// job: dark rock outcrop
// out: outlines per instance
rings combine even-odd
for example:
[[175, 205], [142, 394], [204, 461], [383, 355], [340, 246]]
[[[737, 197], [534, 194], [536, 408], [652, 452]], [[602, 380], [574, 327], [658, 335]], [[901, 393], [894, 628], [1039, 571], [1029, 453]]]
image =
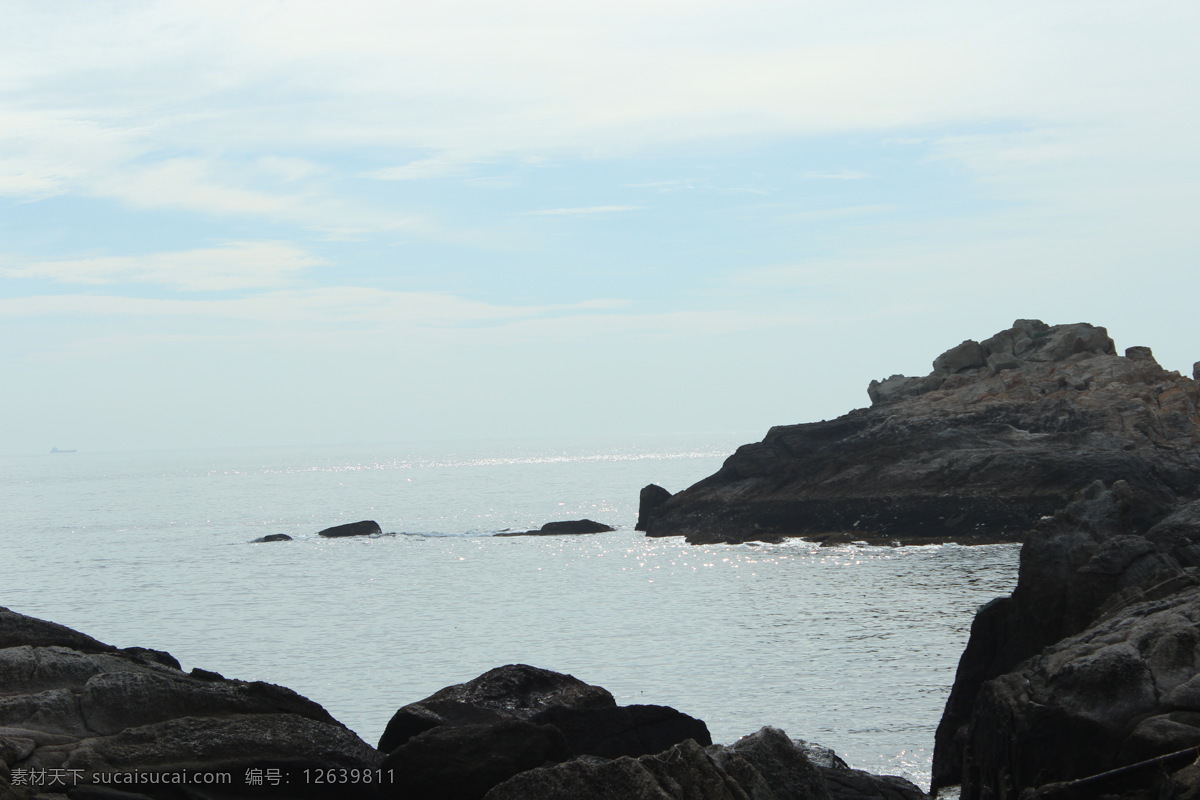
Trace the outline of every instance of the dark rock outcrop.
[[[55, 770], [74, 784], [97, 784], [108, 773], [172, 776], [202, 772], [227, 772], [231, 779], [218, 787], [188, 785], [189, 797], [302, 796], [375, 797], [375, 787], [339, 787], [340, 793], [301, 783], [303, 769], [375, 769], [382, 757], [315, 703], [283, 687], [264, 683], [226, 680], [212, 673], [189, 675], [167, 653], [141, 648], [118, 649], [63, 626], [0, 609], [0, 775], [11, 783], [13, 775]], [[248, 769], [289, 771], [294, 781], [292, 786], [250, 786], [245, 779]], [[138, 782], [136, 791], [150, 797], [176, 797], [177, 791]], [[135, 784], [123, 783], [114, 789], [132, 789]]]
[[[1012, 595], [989, 603], [977, 614], [936, 739], [933, 787], [962, 783], [964, 798], [1015, 798], [1025, 789], [1077, 779], [1200, 744], [1200, 634], [1200, 500], [1180, 506], [1143, 533], [1136, 533], [1139, 518], [1162, 512], [1153, 499], [1120, 481], [1108, 489], [1098, 482], [1086, 488], [1075, 501], [1040, 525], [1023, 546], [1018, 584]], [[1147, 791], [1163, 777], [1160, 769], [1144, 773], [1137, 791]]]
[[658, 753], [684, 741], [712, 744], [706, 724], [669, 707], [638, 705], [618, 708], [610, 692], [567, 675], [524, 665], [510, 665], [492, 670], [469, 682], [448, 687], [423, 700], [403, 707], [393, 716], [381, 739], [379, 749], [389, 753], [384, 768], [395, 768], [402, 796], [445, 798], [449, 800], [475, 800], [499, 782], [526, 770], [583, 756], [610, 758]]
[[383, 768], [396, 776], [389, 795], [398, 798], [427, 798], [441, 800], [479, 800], [494, 786], [518, 774], [544, 765], [562, 762], [572, 757], [560, 731], [551, 725], [539, 725], [517, 719], [492, 723], [438, 727], [414, 736], [389, 754], [383, 762]]
[[649, 484], [641, 489], [639, 496], [639, 505], [638, 520], [634, 530], [646, 531], [652, 517], [658, 509], [673, 496], [667, 489], [655, 484]]
[[[717, 766], [700, 745], [689, 741], [661, 754], [611, 760], [596, 758], [577, 758], [557, 765], [526, 771], [496, 786], [485, 795], [486, 800], [655, 800], [733, 800], [748, 800], [748, 796], [733, 779]], [[764, 800], [781, 800], [780, 796], [773, 793], [758, 795]]]
[[265, 543], [281, 541], [292, 541], [294, 538], [287, 534], [271, 534], [255, 539], [250, 543]]
[[832, 800], [927, 800], [928, 795], [913, 783], [899, 776], [877, 775], [860, 770], [845, 768], [822, 767], [821, 772]]
[[868, 389], [873, 405], [833, 420], [772, 428], [762, 442], [740, 447], [717, 473], [667, 499], [645, 523], [650, 536], [685, 535], [692, 542], [737, 542], [850, 532], [867, 541], [1015, 541], [1094, 480], [1125, 481], [1142, 501], [1132, 509], [1132, 533], [1144, 532], [1162, 509], [1200, 493], [1200, 384], [1158, 366], [1148, 348], [1131, 348], [1119, 357], [1105, 329], [1086, 324], [1050, 326], [1035, 320], [1018, 320], [1013, 327], [980, 342], [966, 341], [935, 359], [932, 374], [916, 378], [893, 376]]
[[318, 532], [320, 537], [334, 538], [377, 535], [382, 533], [381, 528], [378, 523], [372, 520], [364, 520], [357, 522], [343, 524], [324, 529]]
[[[963, 798], [1016, 797], [1021, 790], [1054, 782], [1083, 778], [1200, 744], [1200, 585], [1164, 599], [1137, 604], [1055, 645], [1006, 674], [984, 684], [975, 703], [964, 741]], [[1150, 775], [1143, 789], [1162, 776]]]
[[590, 534], [614, 531], [613, 527], [587, 519], [577, 520], [561, 521], [545, 523], [540, 529], [525, 531], [510, 531], [493, 534], [497, 536], [527, 536], [550, 535], [575, 535]]

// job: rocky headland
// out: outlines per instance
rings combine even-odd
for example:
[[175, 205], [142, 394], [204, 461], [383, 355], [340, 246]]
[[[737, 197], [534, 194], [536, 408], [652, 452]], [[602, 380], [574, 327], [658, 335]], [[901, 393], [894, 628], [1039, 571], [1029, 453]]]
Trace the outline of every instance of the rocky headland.
[[1012, 327], [982, 341], [967, 340], [934, 358], [931, 374], [920, 377], [893, 376], [868, 386], [871, 406], [829, 421], [773, 427], [761, 442], [741, 446], [716, 473], [674, 496], [653, 485], [643, 491], [638, 528], [651, 536], [681, 535], [696, 543], [768, 541], [797, 535], [816, 540], [888, 543], [1016, 541], [1095, 480], [1126, 482], [1137, 499], [1129, 511], [1131, 531], [1144, 531], [1178, 502], [1200, 495], [1200, 382], [1159, 366], [1148, 347], [1130, 347], [1120, 356], [1104, 328], [1084, 323], [1052, 326], [1036, 320], [1018, 320]]
[[395, 711], [377, 747], [367, 744], [313, 702], [279, 685], [233, 680], [199, 668], [186, 673], [169, 653], [141, 648], [117, 648], [63, 626], [0, 608], [0, 800], [234, 800], [238, 798], [361, 798], [365, 800], [881, 800], [917, 800], [926, 796], [908, 781], [852, 770], [828, 749], [791, 738], [770, 726], [729, 745], [713, 745], [705, 723], [667, 706], [618, 706], [609, 691], [566, 675], [525, 665], [502, 666], [463, 684], [453, 685]]

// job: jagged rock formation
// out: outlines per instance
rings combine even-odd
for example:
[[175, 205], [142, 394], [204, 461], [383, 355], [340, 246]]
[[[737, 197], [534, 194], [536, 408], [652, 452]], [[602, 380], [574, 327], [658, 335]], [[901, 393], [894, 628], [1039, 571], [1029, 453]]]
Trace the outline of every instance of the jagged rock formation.
[[[63, 791], [76, 784], [109, 783], [103, 776], [136, 774], [149, 783], [154, 777], [201, 773], [228, 773], [230, 781], [214, 787], [201, 783], [187, 786], [188, 796], [200, 799], [257, 796], [295, 797], [302, 796], [375, 797], [375, 787], [350, 786], [322, 793], [320, 787], [247, 786], [247, 770], [291, 770], [297, 777], [305, 769], [376, 769], [382, 757], [313, 702], [285, 688], [265, 683], [228, 680], [203, 669], [184, 674], [170, 654], [139, 648], [118, 649], [67, 628], [0, 608], [0, 798], [22, 798], [53, 787], [23, 783], [21, 776], [58, 776]], [[161, 798], [163, 786], [116, 778], [121, 788]]]
[[659, 507], [666, 503], [672, 496], [670, 491], [656, 484], [649, 484], [641, 489], [639, 496], [639, 508], [638, 519], [634, 530], [645, 531], [648, 523]]
[[1200, 383], [1160, 367], [1147, 347], [1133, 347], [1118, 355], [1105, 329], [1084, 323], [1050, 326], [1035, 320], [1018, 320], [1012, 327], [981, 342], [966, 341], [935, 358], [932, 373], [923, 377], [894, 376], [869, 385], [872, 406], [829, 421], [773, 427], [762, 442], [743, 446], [715, 474], [644, 512], [641, 522], [650, 536], [685, 535], [692, 542], [738, 542], [800, 535], [820, 539], [836, 534], [886, 541], [1014, 541], [1094, 480], [1127, 482], [1145, 502], [1132, 510], [1134, 530], [1144, 530], [1163, 509], [1200, 493]]
[[[1079, 779], [1200, 744], [1200, 500], [1182, 505], [1141, 534], [1134, 533], [1134, 520], [1149, 501], [1123, 481], [1108, 488], [1097, 482], [1033, 533], [1022, 548], [1019, 582], [1011, 597], [993, 601], [978, 612], [937, 736], [934, 763], [934, 788], [961, 783], [963, 800], [1018, 797], [1022, 791], [1053, 783]], [[1163, 769], [1139, 771], [1130, 785], [1090, 786], [1082, 796], [1138, 797], [1166, 780]], [[1200, 790], [1200, 772], [1181, 773], [1162, 797], [1181, 797]]]

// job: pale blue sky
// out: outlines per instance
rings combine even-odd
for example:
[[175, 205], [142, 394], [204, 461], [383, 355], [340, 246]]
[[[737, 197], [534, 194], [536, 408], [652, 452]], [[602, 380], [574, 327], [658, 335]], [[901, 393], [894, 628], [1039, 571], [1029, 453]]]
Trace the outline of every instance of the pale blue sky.
[[1197, 237], [1200, 6], [1190, 2], [665, 2], [128, 2], [0, 1], [0, 368], [4, 371], [0, 453], [43, 452], [53, 446], [92, 450], [452, 438], [739, 430], [831, 417], [867, 403], [865, 384], [893, 373], [924, 374], [937, 354], [965, 338], [984, 338], [1021, 317], [1106, 325], [1119, 346], [1151, 345], [1163, 365], [1189, 374], [1200, 353], [1195, 321]]

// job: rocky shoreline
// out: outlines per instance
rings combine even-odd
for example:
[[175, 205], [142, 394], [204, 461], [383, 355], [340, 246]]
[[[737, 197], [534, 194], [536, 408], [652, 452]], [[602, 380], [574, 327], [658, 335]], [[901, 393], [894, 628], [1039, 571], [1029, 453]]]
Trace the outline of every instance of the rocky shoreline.
[[909, 800], [925, 797], [919, 788], [901, 778], [876, 776], [852, 769], [826, 748], [791, 739], [779, 729], [766, 727], [730, 745], [713, 745], [703, 722], [664, 705], [618, 706], [610, 693], [570, 676], [521, 664], [498, 667], [466, 683], [448, 687], [395, 711], [377, 747], [367, 744], [312, 701], [276, 684], [233, 680], [199, 668], [185, 673], [168, 653], [142, 648], [117, 648], [66, 627], [0, 608], [0, 799], [69, 798], [73, 800], [225, 800], [244, 797], [463, 800], [793, 800], [797, 798]]
[[[830, 421], [773, 428], [762, 442], [741, 447], [716, 474], [675, 495], [655, 485], [642, 490], [638, 528], [651, 536], [682, 535], [697, 543], [772, 541], [795, 536], [831, 544], [860, 541], [870, 544], [1023, 541], [1017, 588], [978, 610], [936, 737], [932, 791], [960, 785], [962, 800], [1027, 800], [1080, 797], [1126, 800], [1197, 800], [1200, 791], [1200, 380], [1162, 369], [1145, 346], [1118, 355], [1104, 328], [1022, 320], [982, 342], [967, 341], [935, 358], [931, 375], [872, 382], [872, 406]], [[244, 797], [418, 798], [432, 800], [871, 800], [915, 800], [926, 795], [906, 780], [853, 771], [832, 752], [768, 726], [730, 745], [713, 744], [704, 722], [665, 705], [618, 706], [609, 692], [567, 675], [518, 664], [498, 668], [396, 710], [376, 747], [364, 742], [317, 704], [279, 685], [232, 680], [200, 668], [184, 673], [172, 655], [149, 648], [115, 648], [63, 626], [0, 608], [0, 799], [146, 800], [227, 800]], [[510, 535], [589, 534], [608, 527], [583, 519]], [[378, 524], [367, 520], [320, 531], [324, 537], [381, 535]]]

